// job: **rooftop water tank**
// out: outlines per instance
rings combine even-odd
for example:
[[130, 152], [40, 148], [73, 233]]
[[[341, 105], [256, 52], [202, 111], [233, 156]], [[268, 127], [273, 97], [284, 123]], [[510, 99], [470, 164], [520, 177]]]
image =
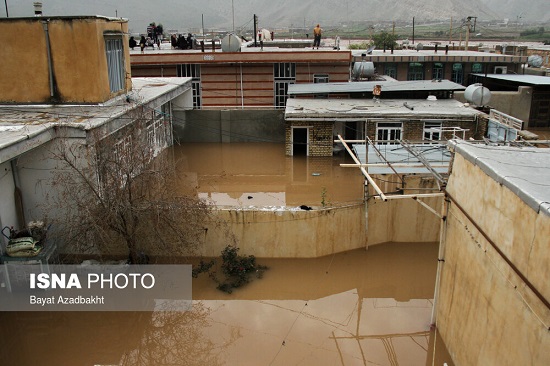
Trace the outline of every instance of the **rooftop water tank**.
[[464, 94], [465, 99], [470, 103], [479, 106], [483, 106], [488, 104], [490, 100], [491, 96], [490, 90], [478, 83], [474, 84], [468, 86], [465, 91]]
[[223, 52], [236, 52], [240, 51], [241, 46], [241, 42], [240, 38], [233, 34], [227, 34], [221, 41], [221, 48]]
[[352, 74], [352, 75], [355, 80], [368, 77], [373, 76], [375, 72], [374, 63], [372, 62], [362, 61], [360, 62], [356, 62], [353, 67]]
[[530, 67], [534, 67], [536, 68], [541, 67], [543, 63], [543, 57], [537, 54], [533, 54], [528, 57], [528, 64]]

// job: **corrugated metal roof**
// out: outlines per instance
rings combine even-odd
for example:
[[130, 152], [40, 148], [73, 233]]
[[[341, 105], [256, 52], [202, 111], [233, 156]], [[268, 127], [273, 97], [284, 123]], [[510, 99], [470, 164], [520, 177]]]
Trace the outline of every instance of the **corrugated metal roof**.
[[493, 146], [474, 144], [464, 141], [453, 140], [448, 143], [454, 147], [455, 151], [461, 155], [467, 160], [478, 167], [497, 182], [507, 187], [537, 213], [541, 212], [550, 216], [550, 149], [546, 149], [527, 147]]
[[550, 85], [550, 77], [545, 76], [531, 75], [506, 74], [483, 74], [477, 73], [479, 74], [472, 74], [479, 77], [485, 77], [489, 79], [502, 80], [523, 84], [545, 86]]
[[293, 84], [289, 85], [288, 91], [288, 95], [313, 94], [367, 92], [372, 92], [374, 85], [382, 85], [382, 93], [386, 92], [407, 91], [448, 91], [465, 90], [465, 86], [446, 80], [437, 81], [425, 80], [418, 80], [416, 81], [373, 81], [351, 82], [331, 83]]
[[[353, 147], [359, 160], [364, 164], [368, 163], [372, 164], [383, 163], [400, 164], [394, 167], [395, 171], [400, 174], [429, 174], [430, 172], [418, 159], [401, 145], [397, 144], [379, 144], [375, 145], [385, 159], [380, 157], [373, 147], [369, 145], [368, 150], [364, 144], [354, 144]], [[448, 166], [450, 161], [451, 155], [446, 145], [438, 144], [412, 144], [413, 149], [420, 154], [431, 164], [433, 169], [439, 173], [448, 173]], [[394, 171], [388, 166], [378, 166], [376, 167], [367, 167], [368, 174], [394, 174]]]

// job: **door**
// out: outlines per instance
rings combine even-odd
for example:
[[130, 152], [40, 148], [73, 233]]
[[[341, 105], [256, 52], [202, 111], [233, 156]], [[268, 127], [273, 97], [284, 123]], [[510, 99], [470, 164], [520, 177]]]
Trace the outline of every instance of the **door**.
[[308, 156], [308, 127], [292, 127], [292, 155], [299, 155]]

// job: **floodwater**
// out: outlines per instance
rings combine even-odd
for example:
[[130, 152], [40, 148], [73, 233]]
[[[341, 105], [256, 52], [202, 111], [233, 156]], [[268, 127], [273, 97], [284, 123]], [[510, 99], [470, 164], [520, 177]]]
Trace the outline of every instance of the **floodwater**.
[[[0, 312], [0, 365], [28, 366], [129, 365], [419, 365], [453, 365], [444, 344], [431, 324], [438, 246], [434, 243], [388, 243], [314, 259], [279, 259], [259, 258], [258, 263], [269, 267], [264, 276], [229, 294], [217, 290], [214, 282], [205, 273], [193, 281], [193, 310], [179, 313], [145, 312]], [[195, 193], [219, 205], [260, 206], [338, 205], [363, 201], [363, 179], [357, 168], [340, 168], [340, 162], [351, 163], [345, 155], [335, 158], [285, 157], [283, 144], [249, 144], [189, 144], [173, 148], [174, 156], [179, 160], [180, 184], [177, 190], [192, 186]]]
[[452, 364], [443, 343], [430, 326], [437, 258], [437, 244], [389, 243], [315, 259], [258, 259], [259, 263], [269, 267], [264, 276], [229, 294], [218, 291], [214, 283], [204, 274], [193, 282], [193, 311], [177, 313], [121, 312], [58, 313], [54, 312], [0, 313], [0, 365], [72, 366], [77, 365], [412, 365]]
[[295, 207], [303, 205], [313, 206], [332, 205], [341, 205], [361, 202], [363, 198], [363, 177], [358, 168], [341, 168], [340, 163], [353, 163], [352, 159], [342, 153], [336, 157], [327, 157], [285, 156], [285, 144], [269, 143], [192, 143], [173, 147], [174, 156], [178, 164], [181, 185], [177, 188], [181, 190], [194, 186], [196, 194], [218, 206], [280, 206]]

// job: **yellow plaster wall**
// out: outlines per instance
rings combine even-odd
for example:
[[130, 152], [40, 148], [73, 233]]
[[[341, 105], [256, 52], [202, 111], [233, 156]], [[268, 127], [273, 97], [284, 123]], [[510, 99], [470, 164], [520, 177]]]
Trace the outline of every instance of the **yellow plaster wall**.
[[53, 71], [57, 94], [51, 99], [46, 37], [42, 21], [38, 18], [20, 18], [0, 21], [0, 40], [5, 51], [2, 66], [3, 76], [0, 80], [0, 101], [10, 103], [48, 103], [52, 102], [95, 103], [103, 102], [115, 96], [110, 92], [105, 51], [104, 32], [117, 32], [124, 35], [125, 61], [127, 73], [126, 84], [127, 91], [131, 88], [130, 61], [127, 41], [128, 21], [118, 20], [114, 21], [96, 17], [64, 18], [49, 18], [48, 27]]
[[366, 243], [366, 223], [363, 204], [352, 206], [327, 209], [320, 208], [309, 211], [261, 211], [239, 210], [216, 210], [215, 215], [217, 220], [221, 221], [223, 225], [209, 224], [205, 240], [198, 252], [205, 256], [218, 256], [225, 246], [232, 243], [229, 239], [230, 235], [234, 235], [236, 239], [236, 244], [244, 254], [260, 257], [281, 258], [312, 258], [364, 247]]
[[[437, 326], [456, 365], [541, 365], [550, 363], [550, 311], [535, 295], [459, 209], [451, 202], [447, 219], [440, 292], [437, 302]], [[451, 195], [542, 295], [546, 299], [550, 299], [550, 253], [549, 249], [550, 217], [536, 213], [507, 188], [499, 184], [457, 153], [447, 189]]]
[[[385, 201], [373, 198], [367, 202], [368, 212], [368, 246], [388, 242], [439, 242], [440, 219], [433, 213], [413, 199], [397, 199]], [[406, 187], [419, 187], [424, 190], [405, 190], [405, 194], [424, 193], [439, 193], [437, 192], [423, 189], [435, 187], [435, 181], [423, 179], [419, 176], [405, 176]], [[441, 212], [442, 197], [431, 197], [421, 199], [437, 212]], [[388, 175], [383, 176], [374, 176], [379, 185], [386, 180], [390, 179]], [[400, 183], [380, 188], [387, 192], [394, 191], [396, 186], [400, 186]], [[372, 188], [370, 193], [374, 194]]]

